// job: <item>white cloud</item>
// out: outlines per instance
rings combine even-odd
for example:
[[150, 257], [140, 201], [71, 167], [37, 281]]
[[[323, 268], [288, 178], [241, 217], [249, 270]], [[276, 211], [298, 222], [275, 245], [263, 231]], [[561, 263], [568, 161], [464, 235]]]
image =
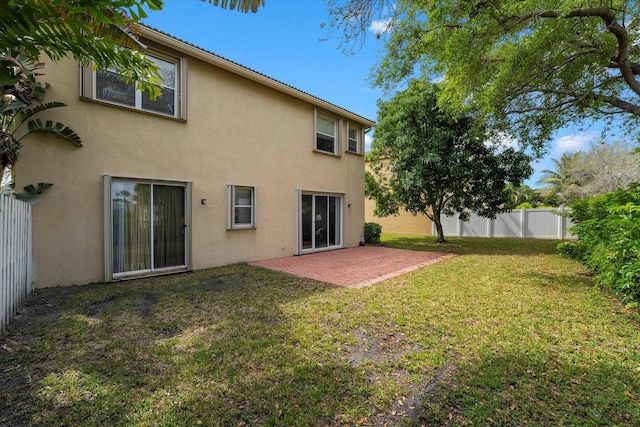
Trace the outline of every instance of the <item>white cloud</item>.
[[370, 135], [366, 134], [365, 135], [365, 152], [370, 150], [373, 138]]
[[392, 19], [388, 19], [384, 20], [376, 20], [372, 21], [369, 27], [369, 31], [377, 35], [386, 33], [392, 29], [393, 23]]
[[556, 156], [561, 156], [562, 154], [576, 152], [588, 148], [588, 145], [598, 138], [598, 135], [594, 133], [579, 133], [560, 137], [552, 142], [553, 149], [553, 154]]

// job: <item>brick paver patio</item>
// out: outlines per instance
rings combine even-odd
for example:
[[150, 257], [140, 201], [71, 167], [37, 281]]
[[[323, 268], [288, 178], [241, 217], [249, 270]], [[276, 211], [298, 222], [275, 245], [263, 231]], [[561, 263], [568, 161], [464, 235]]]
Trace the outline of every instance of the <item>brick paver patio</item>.
[[284, 272], [341, 286], [354, 287], [362, 287], [371, 285], [440, 261], [454, 256], [453, 254], [397, 249], [374, 246], [364, 246], [289, 257], [253, 262], [252, 265]]

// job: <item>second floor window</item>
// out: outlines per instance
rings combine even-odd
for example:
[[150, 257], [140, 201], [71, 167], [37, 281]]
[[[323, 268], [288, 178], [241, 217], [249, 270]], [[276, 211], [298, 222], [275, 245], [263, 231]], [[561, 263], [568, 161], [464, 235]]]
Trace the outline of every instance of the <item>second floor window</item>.
[[337, 153], [337, 138], [338, 120], [329, 116], [318, 113], [316, 115], [316, 141], [315, 150], [321, 151], [333, 154]]
[[354, 153], [360, 153], [360, 148], [361, 128], [353, 125], [354, 124], [349, 123], [348, 130], [348, 142], [347, 151]]
[[98, 100], [173, 117], [179, 117], [178, 100], [179, 91], [178, 84], [178, 62], [153, 56], [148, 56], [158, 67], [163, 80], [160, 86], [162, 94], [152, 101], [145, 92], [136, 89], [136, 82], [127, 82], [116, 69], [98, 70], [94, 73], [93, 98]]

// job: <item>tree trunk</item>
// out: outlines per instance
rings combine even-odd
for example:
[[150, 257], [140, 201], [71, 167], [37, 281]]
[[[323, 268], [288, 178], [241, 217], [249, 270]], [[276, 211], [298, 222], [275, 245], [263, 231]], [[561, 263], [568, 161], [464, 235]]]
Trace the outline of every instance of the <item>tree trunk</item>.
[[442, 224], [440, 218], [441, 218], [440, 211], [435, 209], [432, 206], [433, 217], [433, 221], [435, 225], [436, 229], [437, 237], [436, 243], [439, 244], [443, 243], [447, 243], [446, 238], [445, 240]]

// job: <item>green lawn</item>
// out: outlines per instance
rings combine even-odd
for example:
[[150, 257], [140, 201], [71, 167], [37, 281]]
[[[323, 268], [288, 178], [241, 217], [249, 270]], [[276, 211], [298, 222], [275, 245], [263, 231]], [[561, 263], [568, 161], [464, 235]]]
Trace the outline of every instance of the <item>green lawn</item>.
[[593, 277], [574, 261], [556, 255], [556, 241], [509, 239], [451, 239], [450, 245], [431, 245], [432, 237], [383, 235], [385, 246], [452, 252], [459, 256], [364, 289], [341, 288], [245, 265], [236, 265], [191, 273], [112, 284], [42, 290], [31, 295], [24, 313], [0, 341], [0, 425], [173, 426], [215, 425], [334, 426], [376, 425], [575, 426], [640, 425], [640, 327], [637, 314], [628, 312], [613, 298], [594, 288]]

